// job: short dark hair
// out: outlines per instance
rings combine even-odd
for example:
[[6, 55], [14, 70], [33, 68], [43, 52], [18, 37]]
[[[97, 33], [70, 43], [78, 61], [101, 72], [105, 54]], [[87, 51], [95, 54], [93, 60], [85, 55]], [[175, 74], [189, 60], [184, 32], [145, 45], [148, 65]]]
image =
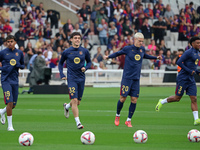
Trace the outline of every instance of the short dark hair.
[[9, 35], [6, 37], [6, 41], [11, 40], [9, 39], [13, 39], [15, 42], [16, 40], [15, 36], [11, 35]]
[[190, 44], [191, 46], [193, 42], [197, 40], [200, 40], [200, 38], [197, 36], [193, 37], [190, 39]]
[[74, 32], [70, 35], [70, 39], [71, 39], [75, 36], [80, 36], [81, 38], [81, 36], [80, 32]]

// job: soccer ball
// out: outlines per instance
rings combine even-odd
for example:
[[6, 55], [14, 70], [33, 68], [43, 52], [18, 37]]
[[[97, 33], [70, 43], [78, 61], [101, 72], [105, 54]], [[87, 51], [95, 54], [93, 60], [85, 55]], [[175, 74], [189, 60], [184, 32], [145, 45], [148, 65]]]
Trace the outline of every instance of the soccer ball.
[[82, 143], [88, 145], [90, 145], [94, 143], [95, 141], [95, 135], [90, 131], [85, 131], [81, 136], [80, 138]]
[[19, 144], [23, 146], [31, 146], [33, 143], [34, 139], [32, 135], [33, 134], [27, 133], [29, 132], [26, 132], [22, 133], [19, 137]]
[[137, 143], [145, 143], [147, 141], [148, 137], [146, 132], [142, 130], [138, 130], [134, 133], [133, 138], [133, 140]]
[[188, 140], [191, 142], [199, 142], [200, 140], [200, 133], [197, 129], [193, 129], [189, 131], [187, 135]]

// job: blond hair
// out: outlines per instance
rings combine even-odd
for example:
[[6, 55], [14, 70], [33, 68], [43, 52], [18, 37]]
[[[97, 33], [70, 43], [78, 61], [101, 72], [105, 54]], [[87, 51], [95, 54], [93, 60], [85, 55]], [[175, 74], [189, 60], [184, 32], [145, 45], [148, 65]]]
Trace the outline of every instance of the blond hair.
[[143, 38], [144, 40], [144, 35], [142, 33], [138, 32], [133, 36], [136, 38]]

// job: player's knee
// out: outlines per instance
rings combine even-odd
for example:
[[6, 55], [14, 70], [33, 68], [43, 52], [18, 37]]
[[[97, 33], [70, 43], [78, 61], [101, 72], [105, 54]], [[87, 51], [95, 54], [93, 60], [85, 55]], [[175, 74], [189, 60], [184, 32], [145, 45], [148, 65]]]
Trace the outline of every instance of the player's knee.
[[78, 106], [78, 100], [79, 99], [75, 98], [71, 100], [72, 104], [77, 104]]
[[126, 99], [126, 97], [120, 97], [120, 102], [124, 103]]
[[137, 98], [135, 97], [131, 97], [131, 103], [137, 103]]
[[191, 98], [191, 101], [194, 103], [198, 102], [197, 101], [197, 97], [195, 96]]

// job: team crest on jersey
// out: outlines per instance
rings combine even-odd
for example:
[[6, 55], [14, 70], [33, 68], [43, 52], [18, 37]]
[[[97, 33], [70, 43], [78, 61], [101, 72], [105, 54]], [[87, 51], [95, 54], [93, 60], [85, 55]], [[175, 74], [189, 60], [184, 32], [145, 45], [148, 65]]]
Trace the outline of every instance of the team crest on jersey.
[[135, 55], [135, 60], [138, 61], [141, 59], [141, 56], [138, 54]]
[[79, 54], [82, 55], [84, 53], [81, 51], [79, 51]]
[[199, 61], [198, 58], [197, 60], [196, 58], [195, 65], [197, 65]]
[[75, 94], [71, 93], [71, 97], [72, 96]]
[[15, 54], [17, 57], [19, 55], [17, 51]]
[[132, 51], [134, 51], [133, 49]]
[[15, 66], [16, 64], [16, 60], [15, 59], [11, 59], [10, 61], [10, 65]]
[[142, 53], [142, 49], [140, 49], [141, 54]]
[[74, 61], [75, 64], [79, 64], [80, 62], [80, 58], [79, 57], [75, 57], [74, 60]]

